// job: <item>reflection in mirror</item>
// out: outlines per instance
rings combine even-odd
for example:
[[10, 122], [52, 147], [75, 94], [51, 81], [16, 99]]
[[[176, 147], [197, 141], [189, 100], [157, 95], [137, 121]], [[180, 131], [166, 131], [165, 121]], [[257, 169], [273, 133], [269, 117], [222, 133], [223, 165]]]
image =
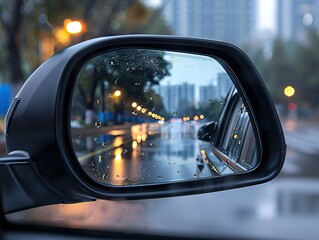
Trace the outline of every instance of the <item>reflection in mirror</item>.
[[248, 113], [229, 76], [220, 63], [211, 57], [176, 52], [140, 49], [125, 49], [112, 51], [101, 54], [87, 61], [79, 71], [73, 96], [70, 123], [73, 147], [79, 162], [85, 172], [94, 180], [103, 184], [120, 186], [126, 185], [155, 184], [214, 177], [248, 171], [257, 166], [259, 159], [254, 135]]

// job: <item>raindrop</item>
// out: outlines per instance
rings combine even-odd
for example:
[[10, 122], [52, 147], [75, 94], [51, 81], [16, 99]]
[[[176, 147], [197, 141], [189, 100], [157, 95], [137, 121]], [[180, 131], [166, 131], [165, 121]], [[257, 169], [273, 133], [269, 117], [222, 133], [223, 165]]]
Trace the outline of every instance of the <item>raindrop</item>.
[[100, 102], [99, 98], [98, 100], [97, 98], [96, 103], [99, 104]]
[[114, 84], [117, 85], [118, 80], [116, 80], [115, 79]]
[[98, 159], [99, 163], [103, 162], [102, 161], [102, 156], [100, 155], [99, 154]]
[[121, 176], [117, 175], [116, 174], [116, 178], [119, 178]]
[[151, 98], [150, 96], [150, 100], [153, 100], [152, 96]]
[[103, 174], [103, 179], [106, 180], [108, 179], [108, 176], [105, 174]]
[[194, 177], [198, 176], [196, 175], [198, 174], [194, 173]]
[[149, 144], [152, 148], [153, 144], [152, 143]]
[[177, 112], [173, 112], [173, 115], [176, 116], [177, 116]]
[[177, 171], [178, 174], [180, 171]]
[[211, 99], [210, 98], [209, 103], [212, 103], [214, 101]]
[[162, 179], [162, 176], [157, 176], [157, 179]]
[[115, 65], [114, 61], [111, 61], [110, 64], [111, 66]]
[[127, 149], [124, 149], [123, 154], [125, 154], [129, 151]]
[[136, 70], [135, 67], [132, 67], [132, 70]]
[[94, 142], [98, 142], [98, 140], [95, 136], [93, 139]]
[[106, 142], [101, 142], [102, 147], [106, 147], [107, 143], [106, 145]]
[[100, 122], [95, 122], [95, 124], [94, 124], [96, 128], [100, 128], [102, 125], [102, 123]]
[[225, 103], [221, 101], [221, 102], [218, 103], [221, 105], [223, 105]]
[[127, 68], [126, 71], [129, 71], [131, 69]]

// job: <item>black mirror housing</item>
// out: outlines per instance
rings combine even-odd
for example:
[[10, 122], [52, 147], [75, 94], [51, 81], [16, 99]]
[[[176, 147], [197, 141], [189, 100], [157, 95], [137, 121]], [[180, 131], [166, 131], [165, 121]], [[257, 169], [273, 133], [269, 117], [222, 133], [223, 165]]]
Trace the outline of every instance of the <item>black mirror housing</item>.
[[211, 122], [202, 126], [198, 131], [197, 138], [204, 141], [208, 141], [208, 142], [212, 141], [213, 135], [215, 130], [217, 126], [217, 123], [215, 122]]
[[[286, 146], [281, 125], [274, 106], [268, 92], [257, 71], [247, 56], [238, 48], [230, 44], [216, 41], [167, 36], [137, 35], [100, 38], [94, 39], [67, 48], [59, 52], [44, 63], [31, 75], [15, 98], [6, 117], [5, 124], [6, 143], [9, 156], [0, 160], [0, 174], [5, 177], [1, 184], [2, 199], [4, 211], [8, 213], [23, 209], [47, 204], [92, 201], [98, 198], [105, 199], [141, 199], [203, 193], [248, 186], [266, 182], [274, 178], [280, 171], [283, 165], [286, 151]], [[252, 128], [258, 141], [257, 148], [260, 155], [260, 164], [250, 171], [241, 174], [205, 179], [140, 186], [107, 186], [99, 184], [88, 177], [80, 167], [73, 150], [71, 142], [70, 123], [70, 109], [72, 93], [74, 88], [77, 71], [84, 62], [102, 52], [126, 48], [136, 48], [165, 50], [211, 56], [218, 60], [227, 70], [233, 81], [242, 100], [245, 104], [252, 123]], [[198, 138], [208, 141], [210, 136], [205, 132], [213, 133], [217, 124], [213, 122], [203, 127], [198, 131]], [[9, 186], [16, 189], [12, 194], [3, 194]], [[25, 172], [29, 177], [25, 180]]]

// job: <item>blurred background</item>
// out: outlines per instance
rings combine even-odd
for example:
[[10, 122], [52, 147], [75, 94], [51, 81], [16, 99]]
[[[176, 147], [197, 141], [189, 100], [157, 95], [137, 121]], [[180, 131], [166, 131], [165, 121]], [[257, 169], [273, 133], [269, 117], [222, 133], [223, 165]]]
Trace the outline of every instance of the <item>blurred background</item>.
[[209, 194], [153, 200], [122, 202], [101, 201], [69, 205], [55, 205], [33, 209], [9, 215], [8, 219], [13, 221], [43, 223], [63, 226], [108, 229], [123, 231], [127, 230], [168, 234], [204, 236], [211, 236], [215, 235], [278, 239], [319, 239], [318, 223], [319, 215], [319, 166], [318, 162], [319, 150], [319, 107], [319, 0], [155, 0], [151, 1], [133, 0], [66, 0], [62, 2], [50, 0], [0, 0], [0, 155], [5, 155], [5, 146], [3, 132], [4, 117], [11, 101], [29, 75], [43, 62], [56, 52], [68, 46], [94, 37], [141, 33], [166, 34], [214, 39], [230, 42], [242, 48], [250, 57], [258, 69], [274, 101], [283, 126], [288, 147], [286, 162], [280, 175], [272, 182], [258, 186]]

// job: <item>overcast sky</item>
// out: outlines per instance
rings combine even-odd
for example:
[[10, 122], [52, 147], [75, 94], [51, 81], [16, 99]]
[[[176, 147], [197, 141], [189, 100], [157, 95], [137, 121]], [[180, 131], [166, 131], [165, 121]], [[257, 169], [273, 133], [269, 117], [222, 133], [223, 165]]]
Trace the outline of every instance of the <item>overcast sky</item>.
[[275, 26], [276, 17], [275, 16], [275, 0], [258, 0], [258, 4], [257, 17], [258, 19], [257, 24], [257, 28], [262, 29], [267, 29], [272, 31], [272, 32], [276, 31]]

